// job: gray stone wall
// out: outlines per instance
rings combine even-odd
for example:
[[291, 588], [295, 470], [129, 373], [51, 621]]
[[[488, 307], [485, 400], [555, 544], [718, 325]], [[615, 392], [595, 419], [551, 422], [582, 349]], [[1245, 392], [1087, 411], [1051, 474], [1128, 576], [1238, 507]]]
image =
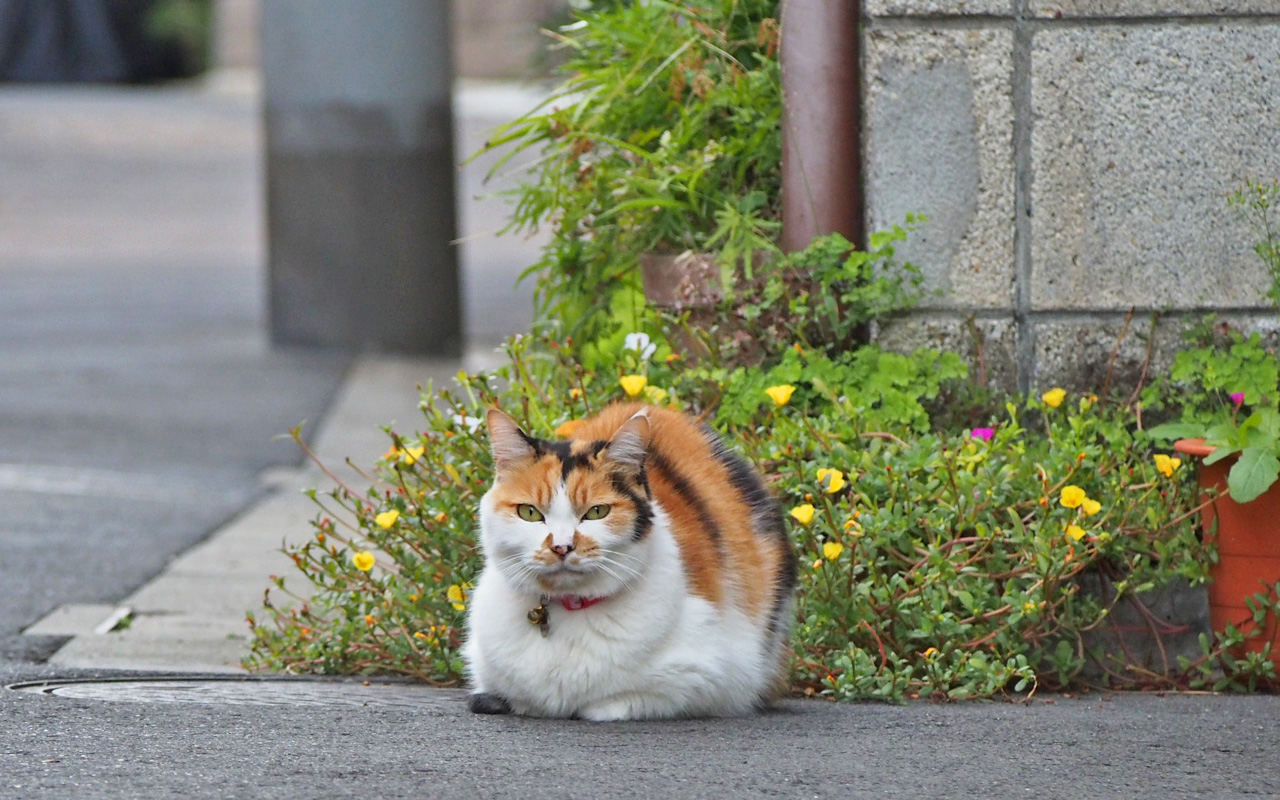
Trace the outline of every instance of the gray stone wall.
[[1113, 359], [1118, 383], [1137, 381], [1153, 335], [1153, 369], [1163, 369], [1177, 347], [1182, 314], [1214, 312], [1252, 329], [1278, 327], [1263, 295], [1269, 283], [1247, 227], [1225, 201], [1228, 193], [1247, 179], [1280, 178], [1280, 0], [864, 0], [864, 107], [867, 220], [870, 230], [900, 224], [908, 211], [929, 216], [899, 253], [923, 269], [932, 294], [920, 310], [879, 330], [880, 340], [896, 348], [926, 345], [966, 352], [996, 386], [1036, 391], [1053, 384], [1097, 388]]

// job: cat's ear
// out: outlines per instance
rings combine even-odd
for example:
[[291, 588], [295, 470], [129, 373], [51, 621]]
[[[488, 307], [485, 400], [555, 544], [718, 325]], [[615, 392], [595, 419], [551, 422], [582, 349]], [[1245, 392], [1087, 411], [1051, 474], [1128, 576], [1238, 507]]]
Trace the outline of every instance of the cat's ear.
[[640, 472], [643, 468], [649, 443], [650, 427], [647, 411], [643, 410], [633, 416], [619, 428], [609, 443], [605, 453], [608, 460], [633, 472]]
[[535, 457], [536, 453], [531, 440], [510, 416], [496, 408], [490, 408], [487, 414], [487, 422], [495, 467], [500, 473], [521, 462]]

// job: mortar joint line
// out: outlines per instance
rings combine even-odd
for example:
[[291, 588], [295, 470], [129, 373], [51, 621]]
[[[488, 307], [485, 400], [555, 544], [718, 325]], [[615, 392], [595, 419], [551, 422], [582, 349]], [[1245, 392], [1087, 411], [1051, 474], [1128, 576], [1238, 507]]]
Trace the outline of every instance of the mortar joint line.
[[1035, 29], [1028, 23], [1029, 0], [1015, 0], [1011, 68], [1013, 115], [1013, 158], [1015, 179], [1014, 218], [1014, 264], [1015, 286], [1014, 297], [1015, 357], [1018, 390], [1025, 394], [1030, 392], [1035, 368], [1035, 329], [1031, 314], [1032, 268], [1031, 244], [1032, 224], [1032, 96], [1031, 71], [1032, 63], [1031, 40]]

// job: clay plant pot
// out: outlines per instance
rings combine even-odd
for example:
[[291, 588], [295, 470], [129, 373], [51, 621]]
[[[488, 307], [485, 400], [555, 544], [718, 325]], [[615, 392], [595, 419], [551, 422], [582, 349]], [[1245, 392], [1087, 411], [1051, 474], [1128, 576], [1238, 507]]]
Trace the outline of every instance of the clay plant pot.
[[644, 293], [647, 301], [655, 305], [677, 311], [712, 307], [722, 299], [720, 268], [712, 254], [687, 251], [682, 253], [643, 253], [640, 257]]
[[[1252, 501], [1242, 504], [1233, 500], [1227, 493], [1227, 475], [1236, 457], [1228, 457], [1211, 465], [1199, 464], [1198, 481], [1207, 501], [1210, 488], [1217, 491], [1216, 498], [1203, 509], [1201, 520], [1207, 541], [1217, 540], [1219, 561], [1209, 569], [1212, 581], [1208, 588], [1211, 621], [1215, 631], [1223, 631], [1229, 623], [1247, 632], [1255, 627], [1245, 599], [1257, 593], [1268, 590], [1280, 580], [1280, 482]], [[1268, 629], [1259, 636], [1246, 640], [1246, 651], [1259, 652], [1267, 641], [1272, 643], [1272, 661], [1280, 665], [1280, 628], [1275, 619], [1267, 618]], [[1175, 442], [1174, 449], [1180, 453], [1202, 459], [1216, 449], [1205, 444], [1203, 439], [1185, 439]]]
[[[686, 317], [688, 325], [692, 328], [703, 328], [714, 318], [714, 308], [722, 299], [720, 268], [712, 254], [687, 251], [679, 254], [657, 253], [645, 253], [640, 256], [644, 296], [648, 303]], [[670, 343], [677, 352], [688, 360], [697, 362], [708, 354], [706, 346], [688, 329], [679, 329], [670, 338]]]

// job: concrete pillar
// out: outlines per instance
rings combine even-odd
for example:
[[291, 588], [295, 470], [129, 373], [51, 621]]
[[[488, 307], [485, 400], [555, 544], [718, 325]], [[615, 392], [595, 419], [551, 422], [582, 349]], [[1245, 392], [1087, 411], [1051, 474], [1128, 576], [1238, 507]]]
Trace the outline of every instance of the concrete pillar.
[[452, 144], [450, 30], [447, 0], [265, 0], [261, 7], [265, 114], [271, 333], [274, 343], [455, 356], [461, 349], [460, 298], [455, 240], [454, 159]]

